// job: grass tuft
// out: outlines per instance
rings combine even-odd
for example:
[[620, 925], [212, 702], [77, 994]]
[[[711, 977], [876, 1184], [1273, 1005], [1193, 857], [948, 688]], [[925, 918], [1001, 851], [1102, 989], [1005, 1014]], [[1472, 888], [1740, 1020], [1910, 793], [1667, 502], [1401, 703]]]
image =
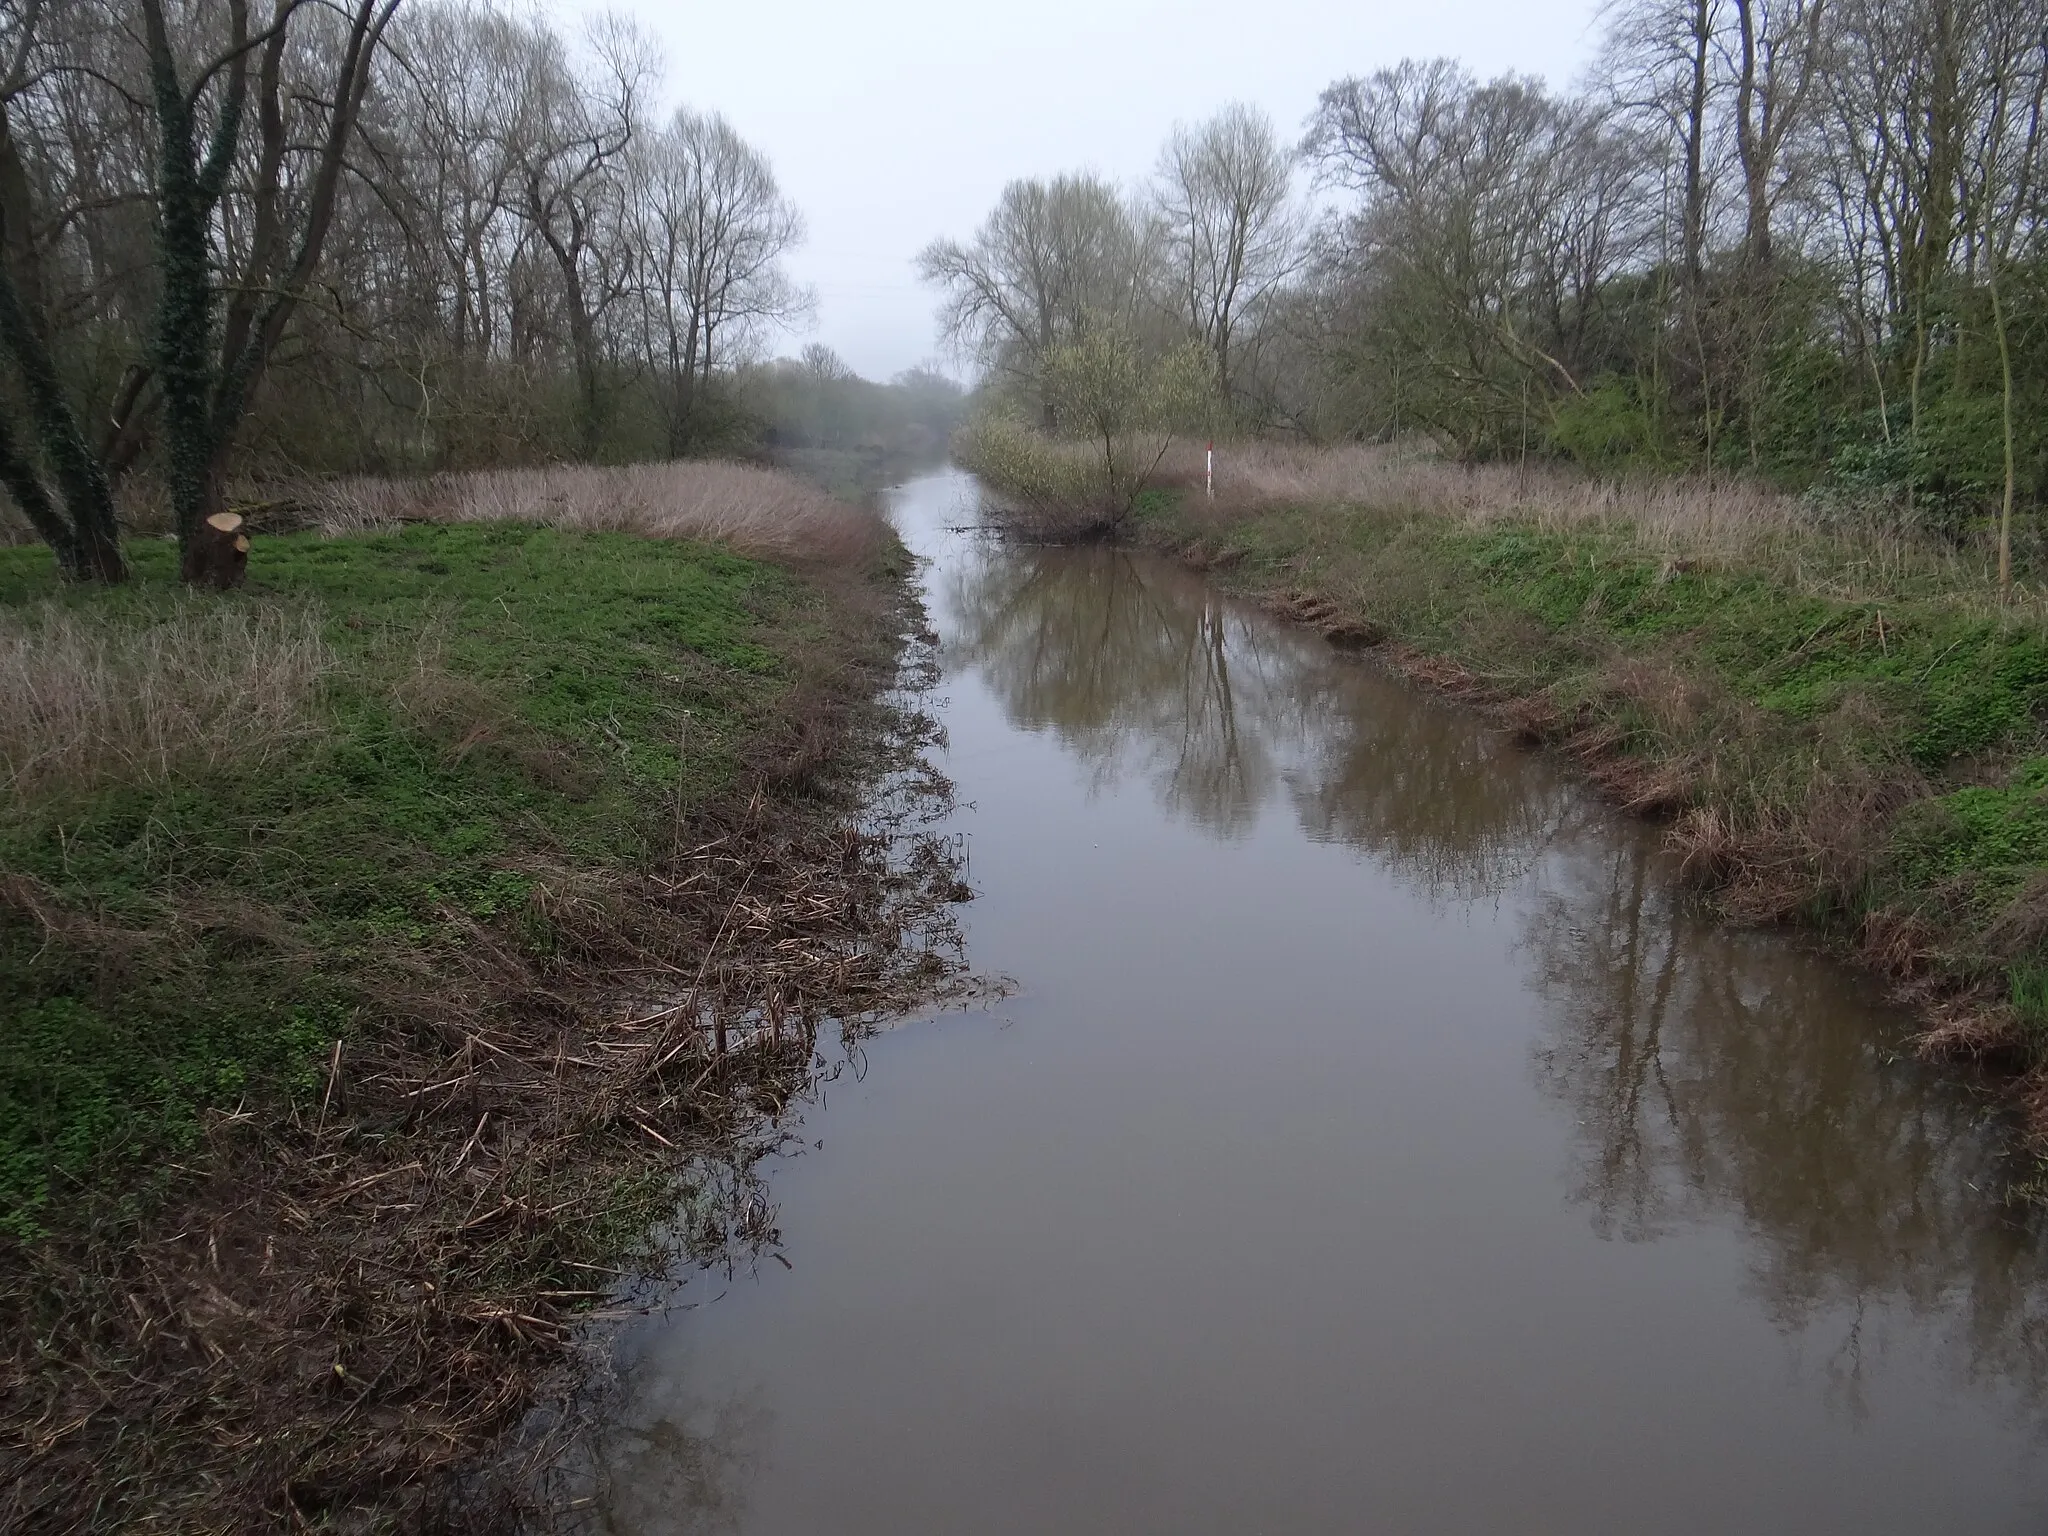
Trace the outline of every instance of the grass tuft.
[[73, 606], [49, 601], [0, 611], [0, 793], [23, 797], [88, 791], [109, 783], [153, 783], [179, 770], [202, 777], [230, 766], [249, 771], [277, 758], [316, 731], [321, 682], [335, 667], [318, 607], [226, 604], [186, 599], [128, 612], [133, 621], [111, 627]]

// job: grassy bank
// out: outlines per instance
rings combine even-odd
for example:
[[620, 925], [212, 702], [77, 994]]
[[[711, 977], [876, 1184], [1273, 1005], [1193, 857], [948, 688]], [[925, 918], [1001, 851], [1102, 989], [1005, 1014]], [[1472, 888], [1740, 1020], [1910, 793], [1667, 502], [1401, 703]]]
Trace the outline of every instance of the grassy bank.
[[[893, 1006], [928, 985], [943, 963], [908, 939], [951, 885], [935, 862], [907, 878], [885, 832], [856, 824], [856, 798], [908, 725], [876, 700], [896, 667], [904, 559], [879, 524], [779, 476], [724, 469], [330, 488], [291, 516], [351, 528], [260, 537], [246, 592], [199, 600], [177, 589], [170, 544], [136, 548], [137, 579], [123, 590], [57, 590], [42, 550], [0, 551], [0, 1247], [6, 1437], [0, 1520], [9, 1530], [453, 1521], [454, 1469], [474, 1462], [550, 1384], [574, 1317], [664, 1244], [704, 1247], [765, 1236], [742, 1187], [768, 1114], [804, 1083], [821, 1019]], [[501, 1518], [506, 1486], [471, 1485], [476, 1524]]]
[[1920, 992], [1936, 1016], [1930, 1048], [1998, 1054], [2030, 1071], [2029, 1096], [2041, 1107], [2048, 1024], [2048, 609], [2024, 586], [2008, 604], [1996, 601], [1987, 552], [1920, 540], [1908, 529], [1747, 488], [1664, 483], [1627, 488], [1510, 467], [1469, 469], [1383, 450], [1295, 451], [1253, 448], [1221, 451], [1214, 497], [1202, 494], [1198, 457], [1184, 452], [1141, 503], [1128, 532], [1348, 644], [1379, 644], [1405, 670], [1499, 710], [1530, 738], [1563, 746], [1624, 806], [1665, 817], [1686, 869], [1739, 918], [1814, 925]]

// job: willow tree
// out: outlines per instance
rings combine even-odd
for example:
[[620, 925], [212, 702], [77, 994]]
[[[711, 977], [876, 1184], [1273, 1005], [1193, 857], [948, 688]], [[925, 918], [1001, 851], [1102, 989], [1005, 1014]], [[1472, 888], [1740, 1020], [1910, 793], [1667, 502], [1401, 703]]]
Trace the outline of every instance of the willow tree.
[[1125, 328], [1102, 323], [1049, 350], [1043, 361], [1043, 388], [1059, 433], [1087, 442], [1095, 462], [1097, 512], [1079, 533], [1091, 537], [1112, 535], [1134, 511], [1176, 437], [1204, 424], [1215, 396], [1216, 356], [1198, 339], [1160, 350], [1149, 349]]
[[1037, 401], [1044, 427], [1056, 428], [1056, 406], [1042, 379], [1045, 362], [1055, 349], [1078, 342], [1099, 325], [1135, 330], [1154, 301], [1157, 253], [1148, 220], [1113, 185], [1091, 174], [1011, 181], [971, 241], [935, 240], [917, 258], [920, 277], [943, 294], [939, 320], [942, 334], [987, 369]]

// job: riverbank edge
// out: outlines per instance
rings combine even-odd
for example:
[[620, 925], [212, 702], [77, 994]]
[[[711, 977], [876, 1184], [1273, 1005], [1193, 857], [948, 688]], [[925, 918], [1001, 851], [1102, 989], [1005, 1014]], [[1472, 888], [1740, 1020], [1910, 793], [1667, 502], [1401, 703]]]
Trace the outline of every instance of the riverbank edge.
[[[646, 841], [667, 850], [607, 867], [556, 856], [501, 910], [446, 911], [455, 940], [432, 953], [445, 986], [376, 967], [381, 997], [356, 996], [316, 1071], [287, 1095], [210, 1110], [195, 1144], [132, 1184], [69, 1208], [33, 1241], [7, 1239], [0, 1311], [10, 1342], [0, 1373], [0, 1524], [12, 1530], [299, 1527], [498, 1530], [531, 1509], [532, 1477], [572, 1425], [533, 1435], [530, 1410], [575, 1399], [573, 1342], [634, 1282], [692, 1256], [772, 1242], [748, 1170], [780, 1138], [775, 1117], [812, 1081], [820, 1024], [890, 1014], [934, 994], [954, 968], [949, 905], [966, 895], [941, 847], [917, 831], [950, 789], [924, 760], [933, 729], [916, 696], [933, 666], [912, 564], [891, 533], [857, 568], [775, 563], [780, 591], [750, 638], [770, 658], [757, 677], [729, 671], [716, 680], [742, 725], [715, 749], [734, 771]], [[458, 764], [501, 748], [546, 789], [581, 796], [603, 768], [585, 751], [466, 696], [420, 738]], [[111, 1003], [148, 947], [17, 871], [2, 870], [0, 918], [40, 934], [41, 952], [113, 974]], [[236, 943], [273, 946], [299, 969], [330, 969], [251, 906], [231, 918]], [[675, 742], [639, 738], [612, 716], [621, 755]], [[684, 707], [663, 728], [688, 732]]]
[[[1320, 633], [1336, 648], [1366, 651], [1399, 675], [1485, 713], [1527, 745], [1563, 755], [1611, 805], [1662, 825], [1683, 877], [1733, 922], [1795, 928], [1882, 977], [1925, 1024], [1916, 1044], [1926, 1058], [1986, 1069], [2016, 1114], [2023, 1157], [2007, 1194], [2029, 1202], [2048, 1198], [2048, 1066], [2041, 1025], [2014, 995], [2040, 967], [2043, 929], [2032, 916], [2048, 883], [2039, 869], [2041, 708], [2048, 698], [2032, 680], [2028, 719], [1987, 749], [1930, 771], [1875, 745], [1899, 714], [1851, 691], [1816, 718], [1782, 720], [1744, 700], [1738, 680], [1666, 630], [1637, 645], [1603, 627], [1551, 621], [1472, 557], [1472, 537], [1405, 537], [1399, 558], [1378, 562], [1360, 553], [1358, 528], [1422, 520], [1339, 505], [1210, 512], [1195, 490], [1151, 491], [1125, 529], [1130, 542], [1202, 573], [1227, 592]], [[1971, 900], [1974, 871], [1924, 856], [1954, 832], [1952, 802], [2023, 799], [2031, 874], [1989, 920]], [[1519, 542], [1517, 569], [1590, 558], [1582, 541], [1508, 523], [1484, 537]], [[1660, 587], [1694, 574], [1606, 551], [1622, 586]], [[1477, 617], [1492, 633], [1457, 633], [1450, 614]]]

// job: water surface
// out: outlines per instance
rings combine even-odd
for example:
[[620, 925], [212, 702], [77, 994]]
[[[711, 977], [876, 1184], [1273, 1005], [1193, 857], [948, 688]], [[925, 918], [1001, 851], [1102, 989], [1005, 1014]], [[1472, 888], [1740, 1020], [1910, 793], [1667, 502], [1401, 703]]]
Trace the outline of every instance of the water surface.
[[898, 526], [922, 553], [946, 667], [943, 713], [978, 898], [967, 911], [972, 963], [1020, 984], [998, 1005], [911, 1023], [878, 1038], [803, 1118], [812, 1146], [771, 1173], [786, 1262], [698, 1275], [625, 1343], [626, 1411], [607, 1445], [603, 1527], [627, 1533], [1433, 1533], [2023, 1532], [2048, 1530], [2042, 1252], [1994, 1203], [1997, 1144], [1964, 1094], [1895, 1055], [1909, 1026], [1870, 984], [1781, 935], [1725, 931], [1688, 910], [1650, 831], [1615, 816], [1480, 721], [1166, 567], [1123, 552], [1003, 550], [957, 528], [977, 521], [972, 481], [944, 472], [894, 493]]

